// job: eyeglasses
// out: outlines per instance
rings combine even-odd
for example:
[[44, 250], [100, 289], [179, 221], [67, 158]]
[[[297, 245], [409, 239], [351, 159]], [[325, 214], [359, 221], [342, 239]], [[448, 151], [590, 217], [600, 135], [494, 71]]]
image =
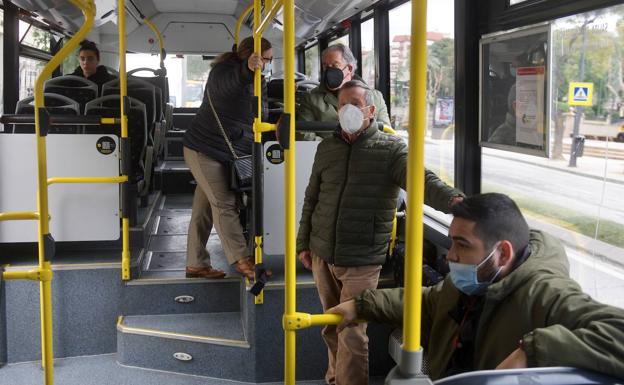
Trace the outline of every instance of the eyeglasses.
[[273, 58], [272, 57], [270, 58], [262, 57], [262, 60], [266, 63], [272, 63]]

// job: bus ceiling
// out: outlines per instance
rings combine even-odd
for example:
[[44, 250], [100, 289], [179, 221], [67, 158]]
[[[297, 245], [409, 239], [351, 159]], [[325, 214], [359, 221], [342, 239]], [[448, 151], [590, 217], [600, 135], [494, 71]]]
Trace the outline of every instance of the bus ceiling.
[[[215, 54], [229, 50], [233, 45], [237, 18], [249, 4], [250, 0], [175, 1], [165, 0], [126, 0], [127, 47], [128, 51], [159, 53], [159, 47], [153, 33], [142, 20], [142, 16], [149, 18], [165, 37], [167, 53], [192, 53]], [[295, 10], [296, 40], [297, 45], [316, 36], [374, 4], [379, 0], [296, 0]], [[41, 17], [45, 21], [72, 35], [82, 23], [82, 13], [69, 2], [59, 2], [55, 0], [11, 0], [14, 4]], [[116, 0], [96, 0], [97, 13], [91, 38], [104, 46], [115, 44], [117, 32], [116, 19]], [[279, 12], [272, 28], [267, 28], [265, 36], [273, 42], [275, 47], [280, 47], [282, 14]], [[252, 17], [248, 17], [241, 29], [241, 37], [250, 36]], [[203, 39], [189, 39], [189, 36], [205, 36], [211, 38]]]

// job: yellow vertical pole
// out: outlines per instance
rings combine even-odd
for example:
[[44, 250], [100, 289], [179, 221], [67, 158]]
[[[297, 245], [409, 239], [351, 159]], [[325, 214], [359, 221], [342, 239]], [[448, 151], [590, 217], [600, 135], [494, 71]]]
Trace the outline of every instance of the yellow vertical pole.
[[235, 37], [235, 43], [237, 47], [240, 42], [240, 31], [244, 20], [254, 8], [255, 6], [255, 0], [254, 3], [252, 3], [244, 9], [240, 16], [239, 17], [236, 24]]
[[53, 385], [53, 336], [52, 307], [52, 289], [51, 285], [52, 273], [50, 261], [54, 252], [53, 239], [50, 234], [49, 225], [46, 138], [49, 122], [41, 120], [46, 116], [43, 87], [45, 81], [49, 78], [56, 67], [61, 64], [64, 58], [68, 56], [92, 27], [95, 14], [95, 6], [92, 0], [70, 0], [72, 4], [81, 9], [85, 19], [83, 25], [72, 39], [64, 45], [62, 49], [50, 60], [42, 70], [35, 83], [35, 126], [37, 153], [37, 178], [38, 190], [37, 195], [38, 219], [38, 264], [40, 287], [40, 311], [41, 329], [42, 363], [44, 370], [44, 384]]
[[[119, 45], [119, 69], [120, 91], [120, 109], [122, 150], [123, 148], [122, 159], [123, 162], [129, 162], [130, 152], [129, 154], [130, 146], [124, 144], [128, 139], [128, 124], [126, 107], [129, 107], [126, 102], [127, 96], [126, 50], [125, 31], [125, 0], [118, 0], [118, 23]], [[130, 259], [129, 236], [129, 222], [128, 211], [127, 208], [122, 211], [122, 280], [130, 280]], [[123, 206], [127, 205], [126, 198], [131, 199], [137, 199], [134, 197], [128, 197], [128, 191], [127, 190], [129, 182], [127, 181], [122, 184], [122, 191], [125, 190]]]
[[412, 15], [410, 64], [410, 96], [409, 115], [410, 125], [408, 153], [408, 176], [407, 185], [408, 201], [412, 203], [407, 217], [404, 304], [404, 334], [403, 351], [416, 352], [421, 348], [420, 343], [422, 272], [422, 248], [424, 189], [424, 141], [426, 125], [426, 34], [426, 0], [412, 0]]
[[[289, 123], [290, 123], [289, 148], [285, 150], [285, 189], [286, 205], [285, 232], [286, 236], [285, 243], [285, 315], [293, 315], [296, 311], [296, 236], [295, 232], [296, 226], [296, 211], [295, 196], [296, 192], [295, 157], [295, 85], [294, 76], [295, 68], [294, 64], [295, 50], [294, 7], [294, 0], [283, 0], [284, 28], [283, 46], [284, 68], [284, 113], [290, 116]], [[296, 332], [292, 330], [285, 330], [285, 385], [295, 385], [296, 341]]]

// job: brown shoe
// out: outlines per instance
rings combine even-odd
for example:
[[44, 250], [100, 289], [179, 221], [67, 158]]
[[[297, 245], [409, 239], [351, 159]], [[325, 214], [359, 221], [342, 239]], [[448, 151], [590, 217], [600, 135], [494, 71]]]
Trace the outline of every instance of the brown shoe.
[[235, 270], [246, 278], [253, 279], [255, 275], [254, 263], [251, 257], [250, 257], [239, 260], [235, 265]]
[[200, 268], [186, 267], [186, 278], [203, 278], [216, 279], [223, 278], [227, 275], [225, 272], [215, 269], [211, 267], [204, 267]]

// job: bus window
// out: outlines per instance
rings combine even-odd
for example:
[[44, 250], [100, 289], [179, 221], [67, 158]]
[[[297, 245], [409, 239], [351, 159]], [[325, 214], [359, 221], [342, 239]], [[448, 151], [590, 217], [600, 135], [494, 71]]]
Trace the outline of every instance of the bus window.
[[[520, 206], [532, 227], [544, 230], [563, 241], [570, 261], [570, 273], [586, 292], [599, 301], [624, 308], [624, 298], [621, 294], [624, 287], [624, 207], [621, 202], [624, 191], [624, 145], [615, 142], [624, 125], [621, 95], [624, 91], [621, 81], [622, 56], [621, 51], [624, 46], [624, 6], [613, 7], [552, 21], [550, 45], [552, 56], [550, 115], [547, 124], [550, 131], [550, 155], [546, 158], [486, 148], [482, 151], [482, 190], [502, 192], [511, 196]], [[578, 103], [582, 99], [574, 89], [578, 82], [591, 84], [585, 89], [593, 95], [591, 103]], [[539, 50], [526, 53], [525, 61], [540, 62]]]
[[305, 73], [309, 78], [311, 80], [315, 81], [319, 81], [320, 67], [320, 56], [318, 44], [310, 47], [305, 50]]
[[[64, 75], [72, 74], [79, 65], [78, 57], [80, 46], [77, 46], [72, 53], [65, 58], [62, 64], [61, 70]], [[63, 38], [63, 44], [70, 40], [68, 38]]]
[[[447, 183], [453, 186], [454, 176], [454, 48], [454, 28], [453, 19], [447, 16], [453, 12], [454, 4], [452, 0], [428, 1], [427, 40], [428, 49], [427, 98], [427, 132], [425, 165]], [[390, 67], [390, 118], [400, 135], [407, 136], [409, 96], [409, 64], [411, 24], [411, 1], [389, 10]]]
[[369, 19], [361, 24], [361, 50], [362, 60], [361, 67], [363, 80], [370, 86], [374, 88], [376, 75], [375, 68], [375, 58], [374, 35], [374, 18]]
[[350, 35], [346, 34], [339, 37], [329, 41], [329, 46], [340, 43], [346, 46], [349, 46], [349, 36]]
[[19, 36], [21, 44], [44, 51], [49, 52], [50, 50], [51, 33], [29, 24], [25, 22], [20, 20], [19, 23]]
[[34, 88], [36, 79], [43, 69], [46, 63], [47, 62], [35, 59], [21, 56], [19, 58], [19, 99], [23, 99], [34, 95]]
[[[211, 66], [212, 60], [207, 60], [201, 55], [167, 55], [165, 62], [169, 84], [170, 100], [174, 105], [174, 107], [200, 107], [202, 100], [204, 87], [207, 80]], [[159, 68], [160, 64], [159, 56], [148, 54], [127, 54], [127, 71], [138, 68]], [[136, 76], [141, 76], [140, 71]]]

